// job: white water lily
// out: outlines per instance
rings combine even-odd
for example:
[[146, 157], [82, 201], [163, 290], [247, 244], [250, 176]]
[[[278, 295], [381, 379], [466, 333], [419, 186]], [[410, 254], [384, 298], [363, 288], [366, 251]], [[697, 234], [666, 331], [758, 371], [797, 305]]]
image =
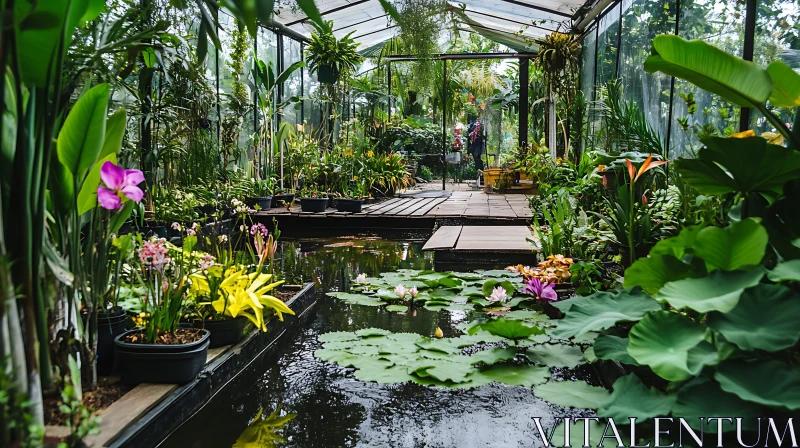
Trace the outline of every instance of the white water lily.
[[357, 276], [355, 280], [355, 283], [360, 284], [364, 284], [368, 283], [366, 275], [362, 273]]
[[408, 292], [408, 291], [402, 284], [398, 284], [394, 291], [397, 296], [401, 299], [405, 297]]
[[507, 300], [508, 296], [506, 291], [503, 287], [499, 286], [495, 287], [491, 294], [487, 299], [492, 302], [501, 302]]

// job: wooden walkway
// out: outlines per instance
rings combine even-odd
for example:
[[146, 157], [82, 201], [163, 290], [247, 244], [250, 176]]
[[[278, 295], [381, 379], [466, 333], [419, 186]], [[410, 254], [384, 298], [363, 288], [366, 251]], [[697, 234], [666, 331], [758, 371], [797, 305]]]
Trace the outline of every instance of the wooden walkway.
[[527, 239], [532, 237], [529, 226], [441, 226], [424, 246], [422, 251], [474, 252], [501, 253], [512, 253], [529, 254], [533, 252], [533, 246]]
[[530, 221], [532, 215], [527, 197], [522, 195], [488, 195], [482, 192], [456, 191], [450, 197], [428, 198], [419, 197], [405, 198], [395, 198], [375, 204], [364, 206], [360, 213], [340, 212], [332, 208], [320, 213], [301, 212], [299, 203], [290, 210], [279, 208], [257, 213], [256, 216], [264, 218], [286, 216], [317, 218], [333, 217], [363, 219], [376, 218], [405, 218], [412, 219], [417, 218], [438, 219], [457, 218], [499, 220]]

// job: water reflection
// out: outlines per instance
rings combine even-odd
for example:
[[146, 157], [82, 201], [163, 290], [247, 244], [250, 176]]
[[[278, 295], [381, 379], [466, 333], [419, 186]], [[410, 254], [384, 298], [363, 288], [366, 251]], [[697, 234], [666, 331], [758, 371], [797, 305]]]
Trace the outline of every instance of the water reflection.
[[[430, 335], [440, 326], [448, 337], [459, 334], [454, 325], [471, 317], [468, 312], [432, 312], [421, 308], [405, 315], [387, 312], [382, 308], [350, 305], [323, 295], [324, 291], [348, 289], [350, 279], [363, 272], [370, 276], [399, 268], [430, 269], [433, 260], [421, 251], [422, 242], [353, 238], [283, 241], [280, 270], [291, 282], [316, 281], [319, 300], [309, 323], [297, 334], [284, 337], [285, 345], [273, 356], [261, 360], [262, 368], [252, 367], [226, 388], [204, 409], [188, 421], [163, 444], [167, 447], [215, 448], [232, 446], [252, 429], [248, 424], [265, 409], [281, 409], [297, 415], [283, 426], [282, 440], [266, 446], [295, 447], [518, 447], [537, 446], [533, 417], [542, 417], [542, 424], [550, 425], [555, 417], [583, 415], [583, 411], [559, 408], [536, 398], [528, 388], [494, 384], [471, 390], [434, 388], [411, 383], [384, 385], [356, 381], [346, 368], [314, 358], [313, 352], [322, 347], [316, 336], [332, 331], [352, 331], [369, 327]], [[553, 375], [565, 379], [587, 376], [589, 371], [577, 370]]]
[[252, 422], [239, 437], [234, 444], [232, 448], [271, 448], [276, 447], [286, 441], [281, 435], [283, 428], [286, 424], [298, 415], [291, 413], [282, 416], [280, 405], [275, 411], [262, 419], [263, 408], [259, 410]]

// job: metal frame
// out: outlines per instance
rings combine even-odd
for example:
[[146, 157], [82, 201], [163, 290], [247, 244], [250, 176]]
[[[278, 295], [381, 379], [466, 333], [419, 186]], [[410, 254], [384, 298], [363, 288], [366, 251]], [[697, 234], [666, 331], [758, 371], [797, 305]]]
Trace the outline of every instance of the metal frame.
[[482, 15], [488, 17], [513, 23], [534, 28], [540, 29], [546, 31], [552, 32], [557, 31], [554, 29], [546, 28], [541, 26], [530, 23], [526, 23], [508, 18], [495, 15], [487, 13], [477, 11], [466, 8], [463, 11], [467, 13]]
[[547, 8], [536, 5], [529, 4], [518, 0], [499, 0], [507, 3], [538, 10], [567, 18], [572, 18], [572, 14], [567, 13]]
[[[323, 16], [344, 10], [348, 9], [348, 8], [362, 4], [372, 0], [358, 0], [348, 4], [328, 10], [319, 13]], [[308, 21], [308, 17], [297, 20], [284, 24], [285, 26], [289, 27], [295, 25], [304, 23]]]
[[[432, 54], [431, 59], [440, 60], [473, 60], [496, 59], [518, 59], [521, 57], [533, 58], [539, 54], [536, 52], [507, 52], [505, 53], [445, 53], [433, 55]], [[384, 61], [393, 62], [411, 62], [420, 59], [411, 55], [391, 55], [384, 58]]]

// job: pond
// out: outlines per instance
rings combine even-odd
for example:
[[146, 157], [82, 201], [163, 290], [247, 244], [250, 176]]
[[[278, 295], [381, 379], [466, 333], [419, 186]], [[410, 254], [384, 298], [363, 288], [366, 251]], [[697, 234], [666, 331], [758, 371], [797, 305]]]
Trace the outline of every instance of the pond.
[[[282, 338], [279, 349], [258, 360], [216, 396], [206, 407], [190, 418], [164, 442], [162, 446], [202, 448], [236, 446], [324, 447], [377, 446], [398, 447], [506, 447], [539, 446], [533, 417], [540, 417], [543, 426], [550, 428], [559, 417], [594, 415], [589, 411], [558, 407], [535, 397], [530, 388], [494, 383], [471, 389], [455, 389], [425, 386], [413, 383], [381, 384], [356, 380], [351, 369], [315, 358], [314, 352], [322, 347], [318, 335], [336, 331], [351, 331], [374, 328], [432, 336], [438, 326], [448, 338], [462, 334], [457, 326], [469, 320], [472, 312], [440, 310], [435, 312], [420, 308], [408, 313], [391, 313], [380, 307], [354, 305], [323, 294], [329, 291], [348, 291], [351, 280], [361, 273], [371, 276], [399, 269], [432, 269], [432, 254], [422, 252], [421, 248], [429, 233], [385, 237], [353, 236], [288, 240], [281, 243], [280, 269], [291, 282], [316, 281], [318, 301], [302, 330]], [[553, 369], [553, 379], [587, 379], [593, 384], [591, 369], [582, 367], [575, 369]], [[263, 419], [277, 410], [274, 418]]]

